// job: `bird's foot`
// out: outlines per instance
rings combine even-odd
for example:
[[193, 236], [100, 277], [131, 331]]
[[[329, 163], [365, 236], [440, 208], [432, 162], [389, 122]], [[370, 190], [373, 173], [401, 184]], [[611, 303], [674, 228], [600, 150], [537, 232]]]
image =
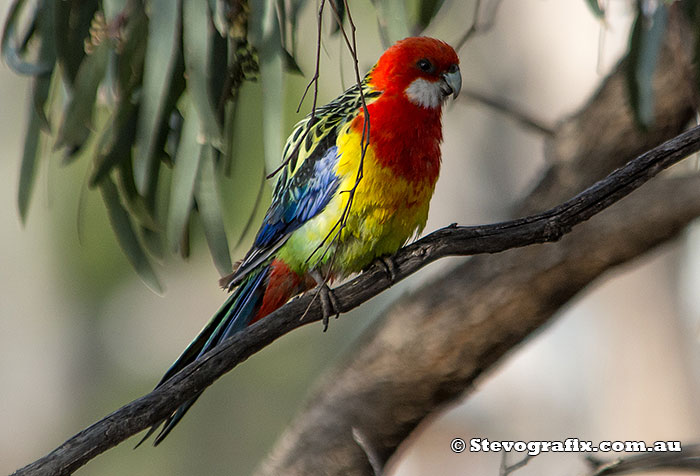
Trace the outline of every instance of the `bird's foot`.
[[337, 299], [333, 292], [329, 287], [320, 272], [314, 271], [311, 274], [314, 279], [317, 283], [316, 293], [319, 297], [321, 304], [323, 315], [323, 332], [327, 331], [329, 324], [330, 316], [334, 315], [337, 320], [340, 314], [340, 307]]
[[386, 275], [392, 284], [396, 283], [398, 269], [397, 265], [392, 255], [388, 255], [380, 257], [376, 260], [377, 264], [382, 267]]
[[323, 332], [326, 332], [328, 328], [330, 315], [334, 315], [337, 320], [340, 314], [338, 301], [333, 292], [326, 284], [321, 284], [319, 287], [319, 291], [323, 314]]

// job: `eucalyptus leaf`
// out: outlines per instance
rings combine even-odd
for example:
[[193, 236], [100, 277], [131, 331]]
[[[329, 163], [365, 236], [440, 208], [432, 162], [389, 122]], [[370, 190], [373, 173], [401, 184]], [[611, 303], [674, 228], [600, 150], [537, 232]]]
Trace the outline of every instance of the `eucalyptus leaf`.
[[[420, 31], [424, 30], [434, 18], [444, 3], [444, 0], [419, 0], [418, 11], [417, 25]], [[596, 0], [586, 0], [590, 2], [596, 2]]]
[[376, 11], [378, 26], [385, 48], [399, 40], [411, 36], [409, 28], [409, 21], [405, 4], [401, 1], [393, 1], [371, 0], [374, 6]]
[[630, 39], [627, 75], [628, 90], [631, 104], [636, 119], [642, 127], [648, 127], [654, 122], [654, 102], [653, 77], [664, 36], [668, 15], [668, 11], [666, 5], [660, 4], [648, 18], [639, 7]]
[[231, 175], [233, 160], [235, 155], [234, 144], [236, 118], [236, 114], [238, 107], [237, 97], [225, 104], [224, 121], [224, 138], [225, 140], [223, 153], [221, 155], [222, 162], [221, 167], [222, 170], [227, 177]]
[[290, 52], [283, 48], [282, 53], [285, 69], [288, 73], [289, 72], [303, 76], [303, 72], [293, 56]]
[[188, 90], [191, 100], [194, 104], [200, 121], [199, 142], [212, 144], [220, 150], [223, 146], [221, 125], [217, 120], [217, 109], [211, 100], [209, 69], [212, 46], [209, 28], [213, 24], [209, 9], [208, 2], [194, 1], [184, 1], [183, 6], [183, 46]]
[[[142, 230], [147, 230], [159, 233], [163, 230], [153, 215], [151, 210], [146, 203], [144, 197], [139, 194], [136, 188], [133, 178], [133, 173], [130, 160], [125, 160], [120, 164], [117, 175], [116, 173], [118, 190], [124, 206]], [[161, 256], [161, 251], [156, 255]], [[130, 159], [130, 154], [126, 156]], [[154, 251], [160, 251], [159, 249]]]
[[291, 57], [294, 57], [298, 19], [301, 8], [305, 2], [302, 0], [287, 0], [277, 4], [276, 12], [281, 34], [281, 44], [284, 50], [288, 52]]
[[264, 156], [267, 172], [271, 173], [279, 166], [284, 135], [284, 115], [281, 110], [284, 100], [284, 68], [283, 49], [281, 45], [280, 32], [278, 26], [274, 0], [266, 0], [260, 19], [260, 24], [255, 27], [258, 33], [257, 46], [260, 53], [260, 71], [263, 94], [262, 99]]
[[184, 115], [184, 123], [178, 151], [174, 161], [173, 174], [171, 182], [170, 198], [166, 226], [166, 238], [174, 251], [181, 245], [181, 240], [188, 223], [193, 204], [193, 197], [196, 178], [204, 147], [197, 140], [199, 129], [199, 123], [194, 105], [190, 101], [186, 107], [186, 111]]
[[38, 74], [34, 82], [34, 88], [32, 96], [32, 101], [35, 113], [37, 114], [41, 122], [42, 129], [46, 132], [50, 132], [50, 125], [45, 110], [46, 103], [48, 98], [56, 59], [56, 54], [55, 45], [53, 39], [55, 34], [54, 29], [54, 7], [52, 2], [46, 2], [42, 4], [37, 21], [37, 25], [41, 40], [38, 55], [38, 60], [40, 64], [51, 65], [46, 73]]
[[136, 132], [136, 124], [138, 120], [138, 107], [126, 98], [117, 102], [116, 109], [113, 113], [98, 142], [98, 146], [93, 164], [93, 170], [89, 180], [89, 185], [94, 186], [105, 178], [114, 167], [121, 163], [131, 162], [131, 150]]
[[154, 176], [157, 172], [158, 150], [159, 138], [164, 134], [163, 128], [167, 129], [167, 119], [181, 93], [182, 87], [172, 101], [171, 94], [176, 83], [182, 83], [182, 72], [180, 47], [181, 29], [181, 2], [170, 0], [152, 0], [150, 4], [151, 14], [148, 26], [148, 37], [146, 46], [141, 97], [141, 106], [136, 137], [136, 152], [134, 160], [134, 171], [137, 188], [143, 195], [147, 194], [154, 181]]
[[[230, 97], [230, 93], [229, 64], [224, 59], [229, 57], [228, 52], [228, 42], [227, 38], [223, 37], [216, 28], [210, 28], [209, 31], [211, 48], [209, 57], [208, 74], [209, 81], [208, 88], [211, 103], [214, 107], [217, 121], [223, 132], [225, 103]], [[223, 145], [222, 146], [220, 150], [223, 150]]]
[[585, 0], [589, 8], [592, 12], [598, 19], [602, 19], [605, 17], [605, 13], [603, 9], [599, 3], [599, 0]]
[[341, 25], [344, 23], [346, 15], [345, 3], [344, 0], [330, 0], [334, 5], [338, 15], [339, 21], [334, 21], [331, 28], [331, 34], [337, 34], [341, 29]]
[[50, 74], [53, 69], [52, 55], [44, 55], [40, 53], [37, 61], [25, 61], [23, 58], [28, 40], [16, 41], [23, 29], [29, 30], [25, 36], [33, 36], [38, 32], [42, 35], [41, 44], [45, 47], [53, 45], [53, 39], [44, 37], [46, 30], [40, 27], [36, 29], [37, 24], [51, 19], [50, 15], [53, 10], [48, 6], [40, 3], [34, 5], [34, 11], [28, 14], [29, 18], [25, 25], [18, 24], [23, 20], [22, 15], [26, 0], [15, 0], [10, 9], [3, 28], [2, 39], [0, 43], [0, 50], [7, 65], [17, 73], [32, 76]]
[[215, 152], [211, 146], [204, 145], [195, 187], [195, 199], [204, 230], [205, 236], [215, 265], [221, 276], [231, 274], [232, 266], [229, 248], [224, 225], [217, 183], [215, 165]]
[[[38, 113], [35, 109], [31, 109], [24, 141], [24, 147], [21, 162], [17, 201], [20, 217], [24, 224], [26, 220], [36, 174], [37, 163], [41, 157], [41, 149], [40, 147], [42, 126], [45, 120]], [[37, 102], [37, 96], [46, 98], [50, 89], [51, 83], [51, 77], [41, 76], [34, 80], [33, 97], [33, 102]]]
[[37, 74], [32, 82], [31, 101], [33, 105], [29, 112], [29, 118], [25, 135], [23, 152], [21, 161], [17, 200], [21, 222], [26, 221], [35, 178], [37, 165], [41, 157], [41, 131], [47, 132], [51, 129], [44, 109], [51, 89], [53, 65], [55, 61], [55, 50], [52, 39], [53, 35], [53, 8], [51, 2], [46, 2], [38, 11], [42, 14], [37, 20], [37, 32], [41, 35], [38, 56], [38, 64], [52, 65], [47, 73]]
[[70, 99], [65, 109], [62, 122], [60, 126], [56, 143], [56, 148], [67, 146], [71, 151], [81, 148], [90, 134], [94, 107], [98, 88], [105, 75], [107, 64], [111, 49], [109, 41], [102, 41], [91, 54], [86, 56], [77, 73]]
[[84, 45], [85, 39], [89, 37], [90, 26], [99, 7], [99, 0], [43, 0], [47, 1], [53, 1], [55, 6], [55, 43], [58, 61], [62, 67], [62, 71], [69, 86], [73, 85], [86, 53]]
[[130, 96], [136, 88], [142, 84], [146, 43], [148, 36], [149, 20], [146, 14], [144, 4], [139, 0], [131, 0], [129, 8], [129, 13], [120, 35], [121, 39], [117, 49], [116, 73], [117, 79], [117, 95], [120, 100], [125, 96]]
[[142, 247], [134, 228], [128, 213], [122, 205], [116, 185], [109, 178], [100, 182], [99, 186], [108, 214], [110, 221], [118, 242], [125, 255], [139, 276], [148, 287], [158, 294], [162, 294], [163, 289], [146, 253]]

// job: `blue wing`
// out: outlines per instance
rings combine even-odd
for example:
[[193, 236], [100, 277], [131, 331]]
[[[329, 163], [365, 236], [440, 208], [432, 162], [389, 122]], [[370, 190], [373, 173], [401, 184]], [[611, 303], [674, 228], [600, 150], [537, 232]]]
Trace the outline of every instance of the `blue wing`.
[[368, 104], [377, 98], [382, 92], [369, 89], [367, 76], [360, 86], [354, 85], [329, 104], [317, 108], [315, 118], [310, 115], [298, 123], [286, 142], [282, 156], [286, 166], [281, 172], [274, 190], [272, 202], [251, 249], [234, 272], [220, 281], [223, 287], [230, 290], [241, 283], [247, 274], [269, 260], [289, 238], [290, 234], [323, 210], [336, 191], [340, 179], [334, 173], [339, 156], [336, 140], [339, 132], [345, 124], [355, 118], [361, 109], [363, 95]]
[[[235, 272], [224, 280], [224, 287], [230, 289], [239, 284], [248, 273], [269, 260], [274, 253], [284, 244], [292, 233], [323, 210], [338, 188], [340, 180], [335, 173], [335, 166], [339, 158], [338, 148], [335, 144], [335, 134], [332, 134], [332, 147], [323, 147], [322, 143], [301, 165], [288, 181], [286, 168], [279, 180], [285, 185], [276, 188], [271, 205], [266, 214], [252, 247]], [[325, 143], [331, 142], [325, 139]]]
[[295, 230], [312, 218], [324, 208], [335, 192], [340, 179], [333, 172], [338, 159], [338, 147], [334, 145], [328, 149], [320, 159], [313, 161], [308, 159], [288, 183], [283, 192], [276, 197], [265, 217], [254, 243], [254, 247], [265, 248], [272, 246], [283, 236], [287, 235]]

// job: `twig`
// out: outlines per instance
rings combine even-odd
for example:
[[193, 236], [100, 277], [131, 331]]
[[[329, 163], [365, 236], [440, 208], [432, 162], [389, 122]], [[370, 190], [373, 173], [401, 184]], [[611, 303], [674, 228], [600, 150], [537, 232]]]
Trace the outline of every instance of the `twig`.
[[[359, 61], [357, 53], [356, 33], [356, 29], [347, 0], [344, 0], [345, 4], [345, 9], [351, 30], [351, 40], [347, 35], [341, 19], [334, 3], [331, 2], [332, 10], [348, 49], [353, 59], [356, 84], [357, 84], [364, 116], [363, 117], [363, 130], [360, 145], [361, 153], [355, 182], [350, 190], [344, 190], [339, 193], [349, 193], [347, 202], [338, 221], [320, 243], [313, 251], [307, 259], [308, 262], [319, 251], [326, 246], [323, 252], [318, 259], [319, 264], [330, 250], [334, 242], [339, 239], [348, 219], [354, 199], [356, 191], [363, 177], [363, 171], [364, 159], [369, 146], [370, 134], [370, 117], [362, 87], [362, 82], [359, 69]], [[331, 277], [330, 275], [325, 277], [324, 285]], [[335, 254], [330, 259], [334, 260]]]
[[456, 43], [455, 50], [460, 51], [463, 46], [475, 35], [484, 33], [490, 30], [494, 25], [497, 12], [501, 4], [501, 0], [492, 0], [491, 13], [484, 23], [479, 23], [480, 12], [481, 8], [481, 0], [476, 0], [475, 5], [472, 22], [469, 28]]
[[[313, 296], [305, 295], [288, 303], [267, 317], [228, 339], [201, 359], [190, 364], [161, 387], [117, 410], [69, 439], [49, 454], [13, 474], [22, 475], [70, 474], [96, 456], [164, 418], [180, 405], [199, 393], [228, 371], [281, 336], [298, 327], [322, 319], [321, 304], [314, 305], [303, 321], [298, 320]], [[397, 280], [404, 278], [439, 258], [452, 255], [471, 255], [479, 253], [493, 253], [536, 243], [555, 241], [581, 223], [639, 187], [662, 170], [700, 149], [700, 127], [695, 127], [641, 155], [568, 201], [543, 213], [512, 221], [483, 226], [443, 228], [400, 250], [395, 256]], [[393, 284], [381, 266], [375, 265], [358, 277], [334, 290], [343, 311], [348, 311], [387, 289]]]
[[509, 453], [504, 450], [502, 454], [501, 464], [499, 471], [499, 476], [508, 476], [519, 469], [527, 465], [530, 460], [535, 456], [531, 454], [524, 455], [526, 456], [512, 465], [507, 465], [507, 454]]
[[467, 89], [463, 91], [462, 95], [466, 98], [472, 99], [506, 115], [524, 126], [546, 136], [551, 136], [555, 133], [553, 127], [535, 118], [520, 110], [514, 105], [503, 99], [494, 97], [472, 90]]
[[692, 445], [687, 445], [679, 452], [649, 452], [622, 457], [611, 461], [602, 461], [592, 457], [585, 458], [591, 465], [593, 470], [589, 476], [603, 476], [617, 474], [649, 471], [659, 469], [680, 469], [700, 471], [700, 444], [694, 444]]
[[323, 12], [325, 4], [325, 0], [321, 0], [318, 13], [317, 36], [315, 67], [315, 71], [313, 76], [307, 85], [298, 105], [296, 112], [298, 113], [305, 98], [312, 84], [314, 85], [314, 97], [313, 99], [310, 126], [313, 125], [317, 103], [318, 89], [318, 81], [320, 77], [320, 56], [322, 41], [322, 28]]

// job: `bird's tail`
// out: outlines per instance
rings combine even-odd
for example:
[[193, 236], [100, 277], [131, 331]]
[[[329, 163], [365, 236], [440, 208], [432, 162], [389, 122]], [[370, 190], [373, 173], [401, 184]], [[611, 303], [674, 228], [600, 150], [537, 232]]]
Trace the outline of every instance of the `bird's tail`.
[[[167, 371], [156, 387], [156, 389], [189, 364], [197, 360], [227, 338], [280, 307], [295, 295], [313, 286], [313, 281], [304, 280], [284, 263], [278, 260], [274, 260], [252, 271], [231, 294], [214, 316]], [[166, 419], [154, 425], [136, 446], [138, 447], [164, 424], [154, 441], [154, 446], [159, 444], [170, 432], [199, 397], [200, 393], [182, 405]]]

